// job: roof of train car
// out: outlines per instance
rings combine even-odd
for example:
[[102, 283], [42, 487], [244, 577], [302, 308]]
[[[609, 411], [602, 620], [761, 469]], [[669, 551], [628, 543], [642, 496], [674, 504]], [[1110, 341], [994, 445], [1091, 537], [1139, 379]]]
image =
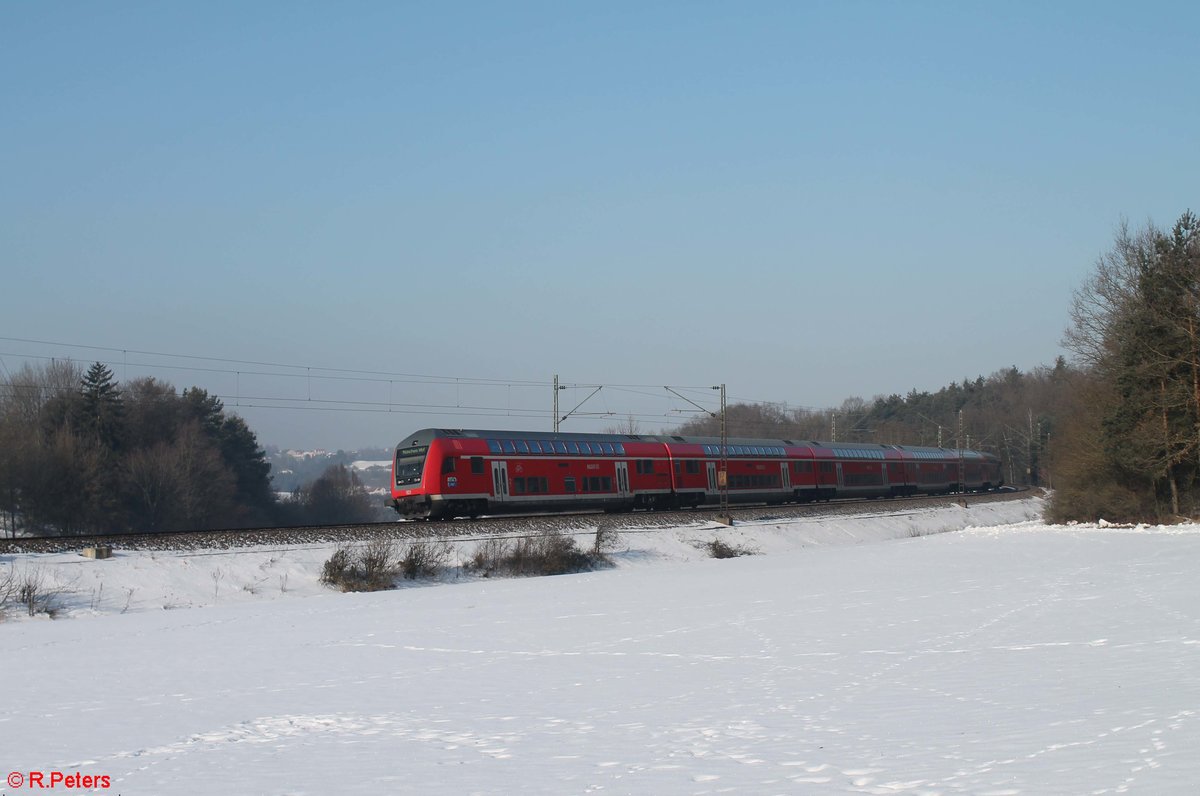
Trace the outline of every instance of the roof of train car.
[[[451, 438], [561, 440], [582, 439], [604, 442], [649, 442], [712, 445], [721, 445], [721, 437], [699, 437], [672, 435], [527, 431], [428, 428], [413, 432], [397, 447], [402, 447], [437, 438]], [[877, 443], [831, 442], [803, 440], [730, 437], [725, 441], [727, 445], [801, 447], [827, 449], [862, 450], [897, 450], [907, 452], [937, 454], [941, 456], [958, 456], [958, 449], [921, 446], [887, 445]], [[993, 454], [964, 449], [963, 456], [967, 458], [994, 458]]]

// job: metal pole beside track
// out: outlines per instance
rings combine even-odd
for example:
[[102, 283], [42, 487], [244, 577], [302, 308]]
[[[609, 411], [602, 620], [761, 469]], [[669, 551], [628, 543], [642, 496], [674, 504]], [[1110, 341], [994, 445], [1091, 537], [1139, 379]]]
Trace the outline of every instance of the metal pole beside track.
[[728, 444], [726, 386], [723, 382], [719, 387], [713, 387], [720, 390], [721, 398], [721, 451], [720, 468], [718, 476], [718, 483], [721, 515], [731, 520], [729, 513], [728, 474]]

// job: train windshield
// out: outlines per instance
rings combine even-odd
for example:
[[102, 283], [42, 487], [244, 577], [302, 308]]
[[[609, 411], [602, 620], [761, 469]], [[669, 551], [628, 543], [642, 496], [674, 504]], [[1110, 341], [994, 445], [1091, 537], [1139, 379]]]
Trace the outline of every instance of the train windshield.
[[396, 453], [394, 473], [396, 486], [420, 483], [425, 459], [428, 452], [428, 446], [417, 446], [398, 449]]

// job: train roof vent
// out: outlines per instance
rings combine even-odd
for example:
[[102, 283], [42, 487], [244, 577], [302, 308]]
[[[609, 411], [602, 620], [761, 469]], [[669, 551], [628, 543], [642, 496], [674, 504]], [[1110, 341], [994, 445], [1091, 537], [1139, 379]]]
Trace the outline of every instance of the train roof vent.
[[681, 436], [672, 436], [672, 439], [679, 442], [685, 442], [685, 438]]
[[790, 440], [784, 439], [785, 440], [781, 440], [787, 445], [795, 445], [795, 443], [794, 442]]
[[463, 432], [462, 429], [440, 429], [441, 433], [448, 436], [463, 436]]
[[630, 434], [625, 436], [629, 439], [637, 441], [642, 439], [642, 436], [637, 434]]

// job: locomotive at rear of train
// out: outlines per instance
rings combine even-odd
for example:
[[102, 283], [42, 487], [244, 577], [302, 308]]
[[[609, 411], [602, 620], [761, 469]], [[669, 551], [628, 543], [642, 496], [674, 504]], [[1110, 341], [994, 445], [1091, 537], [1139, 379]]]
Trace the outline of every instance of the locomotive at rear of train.
[[[402, 517], [434, 519], [511, 512], [601, 509], [614, 512], [642, 509], [693, 507], [720, 501], [721, 440], [712, 438], [658, 435], [582, 434], [477, 430], [425, 429], [410, 435], [396, 447], [392, 469], [391, 504]], [[731, 503], [805, 502], [843, 497], [889, 497], [996, 489], [1003, 484], [1000, 461], [995, 455], [968, 450], [873, 444], [750, 439], [727, 440], [727, 496]]]

